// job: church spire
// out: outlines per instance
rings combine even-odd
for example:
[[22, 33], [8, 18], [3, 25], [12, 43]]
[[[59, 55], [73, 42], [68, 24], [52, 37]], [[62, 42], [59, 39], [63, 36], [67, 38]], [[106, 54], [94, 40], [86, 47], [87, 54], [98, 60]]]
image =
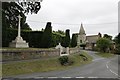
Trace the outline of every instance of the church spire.
[[83, 27], [83, 26], [82, 22], [81, 25], [80, 29], [79, 34], [85, 34], [85, 31]]

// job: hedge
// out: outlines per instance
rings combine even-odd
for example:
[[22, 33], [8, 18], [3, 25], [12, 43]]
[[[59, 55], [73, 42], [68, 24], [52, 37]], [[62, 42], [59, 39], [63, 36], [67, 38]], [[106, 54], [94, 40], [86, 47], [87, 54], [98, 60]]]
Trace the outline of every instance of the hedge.
[[[35, 31], [25, 30], [23, 31], [22, 29], [21, 34], [22, 38], [25, 40], [27, 41], [25, 42], [28, 42], [30, 47], [37, 48], [41, 48], [41, 41], [43, 33], [43, 31]], [[13, 39], [14, 41], [17, 36], [17, 30], [9, 29], [8, 29], [4, 31], [3, 29], [2, 36], [2, 47], [8, 47], [10, 42], [11, 42]], [[56, 35], [56, 33], [52, 33], [52, 41], [50, 45], [52, 45], [49, 47], [55, 47], [55, 46], [59, 44], [57, 43], [62, 43], [62, 41], [64, 37], [65, 36], [61, 36], [63, 35], [57, 33]]]

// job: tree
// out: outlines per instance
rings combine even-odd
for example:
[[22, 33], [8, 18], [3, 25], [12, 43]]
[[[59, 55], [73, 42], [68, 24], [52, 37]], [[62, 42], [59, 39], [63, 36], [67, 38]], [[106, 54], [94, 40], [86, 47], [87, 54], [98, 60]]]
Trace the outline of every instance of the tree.
[[43, 36], [42, 34], [41, 47], [43, 48], [47, 48], [51, 47], [52, 37], [52, 29], [51, 22], [48, 22], [44, 31]]
[[32, 30], [28, 24], [29, 23], [24, 23], [22, 26], [24, 27], [21, 29], [26, 30]]
[[97, 42], [97, 46], [101, 52], [106, 52], [107, 50], [108, 49], [109, 49], [111, 43], [109, 42], [111, 41], [105, 38], [100, 38]]
[[69, 47], [70, 43], [70, 30], [68, 28], [65, 33], [65, 36], [63, 44], [64, 47]]
[[59, 30], [56, 32], [62, 35], [65, 35], [64, 31], [60, 30]]
[[115, 50], [115, 54], [119, 54], [120, 56], [120, 44], [117, 44]]
[[33, 14], [33, 13], [37, 14], [40, 9], [41, 8], [40, 1], [41, 1], [42, 3], [42, 0], [38, 1], [40, 2], [36, 2], [34, 1], [24, 2], [19, 2], [19, 6], [20, 4], [23, 9], [25, 14], [26, 12], [28, 14], [29, 13]]
[[72, 34], [71, 46], [72, 47], [76, 47], [77, 45], [77, 39], [76, 34]]
[[106, 39], [112, 40], [112, 36], [108, 35], [109, 34], [104, 34], [103, 38], [108, 38]]
[[115, 52], [116, 54], [120, 54], [120, 32], [115, 38], [115, 40], [114, 38], [116, 49], [115, 47]]
[[26, 18], [25, 13], [33, 13], [37, 14], [37, 13], [40, 9], [41, 7], [40, 2], [37, 2], [32, 1], [28, 2], [2, 2], [2, 11], [1, 9], [2, 13], [2, 39], [3, 45], [1, 46], [5, 47], [9, 46], [5, 43], [8, 42], [9, 42], [8, 37], [10, 33], [11, 33], [9, 29], [16, 30], [18, 27], [18, 20], [17, 16], [20, 14], [22, 16], [21, 23], [21, 29], [24, 30], [22, 29], [27, 30], [31, 30], [30, 26], [26, 23]]
[[26, 14], [31, 13], [32, 14], [33, 13], [37, 14], [37, 13], [40, 9], [41, 7], [40, 2], [37, 2], [32, 1], [28, 2], [2, 2], [2, 21], [3, 19], [2, 23], [3, 25], [6, 24], [8, 25], [4, 26], [4, 27], [16, 29], [18, 25], [18, 20], [17, 16], [20, 14], [22, 16], [21, 23], [22, 24], [21, 26], [22, 30], [23, 28], [26, 29], [31, 29], [27, 27], [29, 27], [28, 23], [26, 26], [26, 18], [25, 13], [28, 13]]
[[120, 32], [115, 38], [114, 40], [116, 44], [120, 44]]

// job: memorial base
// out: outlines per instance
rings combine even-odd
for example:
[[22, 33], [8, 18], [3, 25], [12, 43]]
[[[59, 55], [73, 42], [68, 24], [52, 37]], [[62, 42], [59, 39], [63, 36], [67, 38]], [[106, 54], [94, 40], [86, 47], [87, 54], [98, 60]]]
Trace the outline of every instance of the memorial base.
[[16, 39], [12, 41], [9, 45], [9, 47], [20, 48], [28, 48], [28, 46], [29, 48], [28, 43], [26, 43], [26, 41], [21, 38], [23, 37], [16, 37]]

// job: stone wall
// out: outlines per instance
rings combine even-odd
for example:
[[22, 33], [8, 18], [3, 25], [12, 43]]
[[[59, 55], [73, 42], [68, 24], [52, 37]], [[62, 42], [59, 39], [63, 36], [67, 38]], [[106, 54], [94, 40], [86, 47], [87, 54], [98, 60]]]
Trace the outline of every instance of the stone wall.
[[80, 52], [80, 48], [70, 48], [70, 54], [80, 53], [78, 52]]
[[47, 49], [42, 49], [38, 50], [2, 50], [2, 60], [5, 61], [19, 60], [33, 59], [38, 59], [42, 58], [51, 57], [59, 56], [59, 49], [49, 49], [51, 50]]
[[[60, 49], [45, 49], [31, 50], [29, 49], [28, 51], [27, 49], [23, 50], [16, 49], [14, 50], [2, 50], [2, 60], [5, 61], [13, 61], [20, 60], [35, 59], [47, 58], [52, 57], [59, 57], [60, 55]], [[69, 51], [70, 54], [72, 54], [80, 52], [80, 49], [78, 48], [70, 48]]]

